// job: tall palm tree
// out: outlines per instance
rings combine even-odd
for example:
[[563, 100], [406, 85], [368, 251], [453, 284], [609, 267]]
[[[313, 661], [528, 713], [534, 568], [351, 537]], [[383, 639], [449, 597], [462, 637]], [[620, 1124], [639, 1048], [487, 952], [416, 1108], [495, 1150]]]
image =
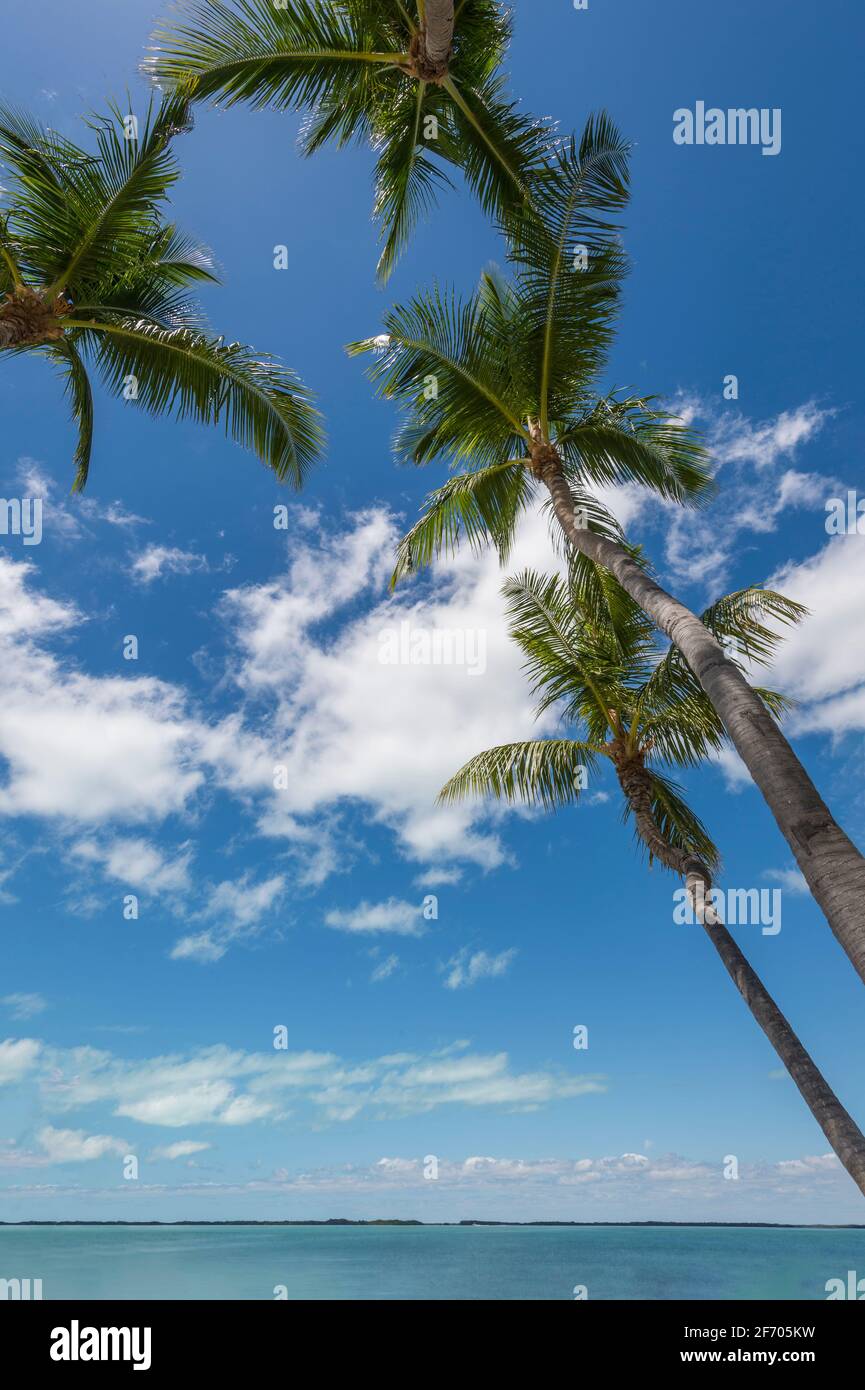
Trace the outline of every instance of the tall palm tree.
[[92, 154], [55, 132], [41, 128], [22, 113], [0, 108], [0, 156], [10, 182], [7, 206], [0, 209], [0, 353], [34, 352], [49, 359], [62, 373], [78, 430], [76, 490], [83, 488], [88, 478], [93, 432], [93, 401], [89, 369], [94, 367], [109, 390], [156, 415], [171, 414], [223, 426], [233, 439], [254, 451], [275, 473], [299, 486], [323, 446], [320, 421], [308, 391], [290, 370], [244, 346], [209, 335], [198, 310], [186, 297], [191, 284], [216, 280], [208, 254], [163, 217], [163, 207], [178, 173], [171, 149], [172, 137], [189, 124], [186, 105], [174, 98], [150, 107], [140, 127], [114, 106], [107, 116], [86, 121], [95, 136], [96, 151]]
[[[499, 746], [475, 756], [447, 783], [439, 799], [449, 803], [478, 793], [554, 809], [577, 801], [585, 781], [580, 769], [596, 769], [604, 758], [612, 765], [622, 793], [624, 813], [649, 858], [684, 878], [699, 920], [752, 1013], [784, 1065], [841, 1162], [865, 1195], [865, 1136], [842, 1105], [718, 915], [710, 895], [720, 856], [707, 831], [666, 771], [671, 767], [695, 767], [725, 742], [725, 731], [712, 704], [675, 647], [661, 651], [652, 625], [609, 572], [578, 555], [569, 582], [528, 571], [504, 584], [512, 636], [522, 648], [540, 712], [556, 707], [578, 736]], [[779, 639], [763, 618], [795, 623], [806, 610], [775, 592], [750, 588], [726, 596], [702, 614], [701, 621], [716, 640], [728, 643], [732, 661], [767, 662]], [[785, 700], [775, 692], [760, 688], [755, 692], [772, 720], [783, 712]]]
[[447, 166], [459, 167], [484, 208], [496, 212], [525, 198], [529, 171], [550, 140], [545, 125], [524, 115], [506, 95], [500, 69], [510, 37], [510, 17], [496, 0], [354, 0], [333, 0], [317, 4], [296, 0], [182, 0], [179, 19], [159, 28], [145, 68], [161, 85], [185, 92], [190, 98], [308, 111], [301, 139], [303, 152], [310, 154], [329, 142], [367, 141], [377, 155], [375, 209], [384, 242], [378, 269], [382, 279], [389, 275], [419, 216], [432, 205], [438, 187], [448, 183]]
[[614, 126], [603, 116], [589, 120], [579, 150], [574, 143], [558, 151], [550, 177], [537, 182], [534, 211], [509, 216], [511, 279], [487, 272], [475, 293], [465, 301], [437, 287], [389, 310], [382, 334], [348, 346], [351, 353], [373, 353], [371, 375], [383, 395], [404, 405], [408, 414], [394, 444], [398, 458], [421, 465], [443, 458], [459, 471], [427, 499], [423, 515], [400, 544], [395, 581], [467, 538], [473, 546], [492, 543], [505, 560], [520, 514], [539, 493], [546, 496], [565, 544], [609, 570], [659, 629], [675, 643], [704, 689], [786, 838], [812, 893], [861, 979], [865, 982], [865, 859], [834, 818], [784, 736], [741, 671], [698, 617], [663, 589], [638, 562], [591, 495], [592, 486], [635, 481], [678, 503], [700, 504], [712, 489], [707, 452], [681, 421], [658, 409], [654, 400], [599, 392], [616, 316], [625, 264], [610, 223], [628, 198], [628, 152]]

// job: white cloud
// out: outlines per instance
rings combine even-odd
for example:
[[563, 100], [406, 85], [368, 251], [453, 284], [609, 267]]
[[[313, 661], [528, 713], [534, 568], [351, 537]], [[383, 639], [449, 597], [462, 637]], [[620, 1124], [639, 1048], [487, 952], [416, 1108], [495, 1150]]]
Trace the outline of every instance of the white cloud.
[[418, 936], [424, 933], [423, 911], [422, 906], [391, 898], [384, 902], [373, 904], [364, 901], [354, 908], [346, 911], [334, 910], [327, 913], [324, 920], [327, 926], [344, 932], [366, 934], [391, 933], [399, 935]]
[[0, 1078], [10, 1083], [37, 1082], [44, 1108], [63, 1113], [103, 1103], [112, 1107], [112, 1113], [147, 1125], [174, 1128], [202, 1124], [239, 1126], [280, 1117], [287, 1093], [304, 1123], [345, 1122], [364, 1112], [377, 1117], [426, 1113], [443, 1106], [478, 1106], [530, 1111], [552, 1101], [606, 1091], [604, 1077], [578, 1076], [551, 1069], [522, 1072], [513, 1069], [507, 1053], [471, 1053], [464, 1042], [423, 1054], [403, 1053], [356, 1061], [317, 1051], [252, 1053], [217, 1045], [189, 1053], [128, 1060], [86, 1046], [66, 1050], [42, 1046], [33, 1039], [0, 1044]]
[[782, 869], [769, 869], [764, 872], [764, 877], [780, 883], [783, 889], [791, 894], [799, 896], [807, 896], [810, 891], [803, 874], [796, 868], [791, 867]]
[[[258, 833], [284, 841], [302, 885], [313, 886], [348, 866], [359, 850], [346, 824], [349, 809], [394, 832], [400, 850], [437, 883], [454, 883], [466, 863], [490, 869], [509, 860], [497, 829], [508, 810], [482, 802], [449, 807], [435, 805], [440, 787], [467, 758], [488, 745], [544, 734], [555, 723], [552, 713], [537, 723], [519, 652], [506, 633], [500, 589], [503, 577], [494, 555], [463, 552], [436, 565], [431, 579], [418, 579], [391, 597], [386, 586], [401, 525], [386, 509], [372, 509], [334, 535], [303, 528], [285, 574], [270, 583], [230, 590], [221, 613], [234, 648], [229, 672], [241, 693], [240, 707], [221, 719], [205, 718], [184, 687], [135, 673], [135, 665], [119, 659], [117, 676], [92, 676], [46, 647], [53, 635], [71, 636], [83, 617], [74, 608], [37, 594], [33, 565], [0, 560], [0, 756], [8, 765], [0, 793], [0, 816], [31, 815], [52, 819], [88, 846], [81, 822], [110, 826], [109, 850], [87, 851], [106, 876], [118, 881], [150, 858], [165, 892], [184, 886], [185, 860], [120, 830], [196, 812], [208, 790], [224, 790], [238, 799]], [[483, 636], [486, 650], [483, 675], [459, 665], [383, 665], [381, 633], [404, 622], [426, 630]], [[554, 564], [545, 517], [527, 516], [510, 567]], [[229, 938], [214, 919], [200, 921], [176, 946], [176, 958], [219, 959]]]
[[723, 486], [705, 522], [696, 526], [694, 517], [671, 503], [666, 509], [668, 519], [666, 557], [672, 571], [679, 580], [704, 587], [714, 597], [718, 596], [742, 542], [742, 532], [767, 533], [776, 530], [780, 518], [795, 507], [823, 510], [827, 492], [834, 484], [830, 479], [789, 466], [800, 448], [813, 441], [833, 413], [809, 402], [756, 425], [731, 406], [723, 407], [691, 397], [677, 402], [678, 414], [689, 423], [699, 423], [714, 461], [724, 472]]
[[75, 609], [31, 593], [33, 566], [0, 558], [0, 755], [9, 763], [5, 783], [0, 789], [0, 815], [32, 815], [96, 823], [115, 817], [129, 821], [142, 821], [180, 810], [204, 779], [201, 771], [190, 766], [189, 754], [194, 728], [186, 719], [180, 692], [159, 680], [125, 673], [93, 679], [52, 655], [39, 644], [41, 639], [72, 628], [80, 619]]
[[791, 561], [767, 579], [767, 585], [808, 606], [809, 616], [794, 629], [784, 629], [785, 638], [773, 665], [772, 680], [801, 703], [789, 722], [796, 731], [823, 731], [838, 735], [865, 729], [865, 647], [858, 638], [865, 606], [865, 536], [848, 535], [830, 538], [820, 551], [802, 562]]
[[486, 978], [499, 978], [507, 972], [517, 953], [516, 949], [506, 950], [497, 955], [491, 955], [484, 951], [471, 953], [469, 948], [464, 948], [448, 962], [449, 971], [444, 985], [451, 990], [469, 987]]
[[17, 1020], [24, 1020], [35, 1016], [47, 1009], [47, 1002], [41, 995], [34, 993], [14, 993], [0, 998], [0, 1004], [10, 1011], [13, 1018]]
[[218, 884], [208, 896], [208, 902], [200, 912], [188, 914], [188, 920], [213, 921], [213, 925], [200, 932], [187, 935], [179, 939], [171, 951], [172, 959], [194, 960], [200, 963], [212, 963], [222, 958], [232, 943], [256, 933], [264, 919], [272, 913], [285, 888], [284, 875], [274, 875], [255, 884], [251, 872], [246, 872], [236, 881], [227, 880]]
[[394, 954], [390, 954], [381, 962], [377, 965], [371, 974], [370, 979], [372, 983], [377, 983], [389, 978], [398, 970], [400, 964], [399, 957]]
[[172, 1161], [211, 1149], [211, 1145], [205, 1142], [186, 1140], [155, 1148], [151, 1154], [151, 1159], [162, 1159]]
[[71, 498], [68, 491], [60, 490], [38, 461], [26, 457], [18, 460], [17, 480], [23, 496], [41, 499], [43, 504], [43, 524], [47, 533], [54, 534], [61, 540], [72, 543], [92, 538], [92, 527], [101, 523], [125, 529], [140, 525], [150, 524], [148, 520], [127, 511], [118, 500], [104, 504], [93, 498], [79, 495]]
[[125, 1156], [129, 1150], [125, 1141], [104, 1135], [89, 1136], [83, 1131], [78, 1130], [56, 1129], [47, 1125], [39, 1131], [37, 1138], [49, 1161], [59, 1163], [92, 1161], [110, 1154]]
[[170, 859], [158, 848], [140, 837], [122, 837], [109, 842], [80, 841], [73, 845], [70, 852], [76, 859], [98, 864], [108, 877], [131, 887], [143, 889], [152, 894], [183, 892], [190, 887], [189, 866], [192, 855], [191, 850], [184, 849], [174, 859]]
[[17, 1083], [32, 1071], [40, 1055], [41, 1047], [39, 1041], [28, 1039], [15, 1040], [7, 1039], [0, 1043], [0, 1085]]
[[177, 548], [153, 543], [145, 547], [143, 551], [134, 557], [130, 570], [130, 574], [134, 581], [146, 586], [151, 584], [156, 580], [170, 574], [186, 575], [195, 572], [206, 572], [209, 567], [207, 559], [202, 555]]
[[[488, 745], [542, 733], [553, 717], [536, 724], [532, 698], [520, 670], [521, 656], [506, 634], [500, 589], [503, 577], [494, 555], [463, 552], [435, 566], [434, 584], [418, 580], [390, 598], [384, 594], [399, 532], [389, 513], [374, 509], [357, 517], [350, 532], [295, 546], [287, 575], [269, 584], [232, 590], [224, 609], [238, 641], [236, 681], [249, 696], [270, 697], [273, 755], [257, 767], [260, 789], [270, 795], [259, 823], [264, 832], [303, 845], [307, 818], [360, 801], [373, 821], [391, 826], [406, 854], [430, 867], [455, 868], [455, 860], [495, 868], [506, 855], [496, 833], [476, 828], [488, 815], [476, 806], [440, 807], [435, 804], [439, 788], [467, 758]], [[406, 622], [428, 633], [446, 631], [485, 640], [485, 671], [471, 676], [467, 665], [384, 664], [382, 635]], [[509, 568], [532, 564], [554, 565], [546, 518], [534, 514], [527, 518]], [[284, 788], [273, 793], [273, 764], [282, 767]], [[248, 787], [251, 766], [237, 771]]]

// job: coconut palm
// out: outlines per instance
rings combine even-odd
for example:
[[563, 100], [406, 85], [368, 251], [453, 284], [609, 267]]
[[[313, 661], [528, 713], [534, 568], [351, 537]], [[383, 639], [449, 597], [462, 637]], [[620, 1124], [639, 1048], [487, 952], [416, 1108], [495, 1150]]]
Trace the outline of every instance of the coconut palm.
[[309, 155], [329, 142], [367, 141], [377, 154], [375, 208], [384, 243], [378, 273], [388, 277], [419, 216], [430, 208], [441, 185], [449, 183], [446, 170], [457, 165], [486, 210], [498, 211], [524, 198], [530, 169], [550, 139], [546, 126], [523, 115], [504, 92], [500, 68], [510, 37], [510, 18], [495, 0], [342, 0], [316, 4], [302, 0], [182, 0], [179, 18], [159, 28], [145, 68], [161, 85], [186, 92], [191, 98], [307, 111], [300, 147]]
[[[526, 669], [539, 702], [539, 711], [560, 710], [570, 735], [496, 747], [471, 759], [447, 784], [439, 798], [446, 803], [481, 794], [553, 809], [576, 803], [588, 779], [605, 759], [613, 768], [621, 790], [624, 814], [649, 858], [685, 879], [695, 912], [727, 970], [846, 1170], [865, 1194], [865, 1137], [841, 1104], [718, 915], [710, 892], [720, 856], [709, 834], [668, 774], [671, 768], [698, 766], [725, 743], [725, 732], [718, 715], [676, 647], [660, 648], [653, 626], [610, 573], [578, 555], [568, 582], [528, 571], [505, 583], [511, 634], [526, 656]], [[806, 610], [776, 592], [752, 588], [729, 594], [704, 612], [700, 620], [717, 641], [726, 643], [732, 662], [767, 663], [780, 638], [764, 621], [796, 622]], [[754, 691], [771, 720], [783, 713], [786, 701], [770, 689]]]
[[466, 538], [474, 547], [492, 543], [505, 560], [521, 513], [546, 496], [560, 539], [613, 573], [646, 615], [676, 644], [706, 693], [786, 838], [809, 887], [858, 973], [865, 982], [865, 858], [837, 823], [776, 723], [709, 629], [641, 567], [593, 496], [593, 488], [636, 482], [678, 503], [699, 504], [711, 493], [710, 465], [704, 448], [682, 421], [659, 409], [655, 400], [600, 389], [626, 265], [609, 222], [627, 200], [628, 152], [611, 122], [600, 116], [589, 121], [579, 149], [573, 143], [557, 152], [549, 177], [537, 184], [534, 211], [509, 217], [511, 276], [488, 272], [468, 299], [436, 287], [387, 312], [383, 333], [350, 346], [350, 353], [373, 353], [371, 375], [383, 395], [405, 406], [406, 417], [394, 443], [398, 459], [421, 465], [444, 458], [457, 472], [428, 497], [421, 517], [400, 545], [394, 582]]
[[141, 126], [114, 106], [108, 115], [86, 121], [95, 138], [95, 152], [88, 152], [57, 133], [38, 126], [23, 113], [0, 108], [0, 160], [5, 166], [10, 189], [0, 215], [0, 352], [34, 352], [59, 367], [78, 429], [76, 489], [83, 488], [88, 478], [93, 430], [92, 369], [110, 391], [156, 415], [170, 414], [224, 427], [231, 438], [252, 449], [278, 476], [299, 485], [320, 451], [323, 433], [308, 391], [290, 370], [240, 344], [213, 337], [187, 296], [190, 285], [216, 280], [208, 254], [163, 217], [163, 208], [178, 172], [171, 148], [172, 137], [189, 124], [185, 104], [173, 98], [151, 106]]

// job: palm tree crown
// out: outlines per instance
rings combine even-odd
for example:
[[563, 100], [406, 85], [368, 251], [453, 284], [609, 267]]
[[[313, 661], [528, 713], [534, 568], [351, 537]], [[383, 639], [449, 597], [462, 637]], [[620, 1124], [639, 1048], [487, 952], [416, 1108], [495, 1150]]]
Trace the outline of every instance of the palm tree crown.
[[278, 476], [299, 485], [322, 449], [322, 430], [309, 393], [292, 371], [242, 345], [211, 336], [187, 291], [192, 284], [216, 280], [209, 255], [162, 216], [162, 208], [178, 173], [171, 149], [172, 137], [188, 126], [187, 106], [173, 98], [151, 106], [141, 126], [113, 106], [109, 115], [86, 122], [95, 135], [96, 152], [91, 154], [55, 132], [40, 128], [22, 113], [0, 108], [0, 155], [10, 179], [9, 202], [0, 215], [0, 350], [44, 355], [61, 370], [78, 430], [76, 490], [83, 488], [88, 478], [93, 432], [93, 399], [88, 368], [95, 368], [107, 388], [157, 415], [169, 413], [223, 426], [233, 439], [254, 451]]
[[302, 0], [184, 0], [179, 21], [158, 30], [146, 69], [156, 80], [193, 98], [308, 111], [300, 143], [307, 154], [330, 142], [368, 141], [377, 156], [375, 209], [384, 242], [378, 273], [388, 277], [419, 216], [429, 209], [439, 186], [447, 183], [446, 166], [458, 166], [486, 210], [496, 212], [525, 199], [531, 169], [551, 141], [547, 126], [522, 114], [506, 96], [500, 68], [510, 37], [510, 16], [493, 0], [336, 0], [315, 4]]
[[[662, 647], [650, 622], [612, 576], [582, 556], [576, 556], [568, 581], [527, 571], [505, 583], [511, 634], [526, 655], [526, 671], [539, 698], [539, 713], [555, 707], [580, 736], [499, 746], [475, 757], [443, 788], [442, 801], [454, 801], [471, 794], [488, 794], [554, 808], [577, 801], [585, 785], [579, 769], [592, 773], [604, 757], [613, 765], [624, 795], [624, 815], [634, 818], [637, 836], [650, 855], [672, 868], [667, 849], [699, 858], [710, 871], [717, 867], [719, 854], [704, 826], [662, 768], [696, 766], [723, 745], [726, 732], [709, 700], [676, 647]], [[798, 621], [806, 610], [776, 592], [750, 587], [725, 596], [701, 614], [703, 622], [737, 663], [767, 663], [781, 638], [764, 620], [768, 616], [787, 624]], [[769, 713], [779, 717], [788, 703], [776, 691], [756, 689]]]
[[512, 275], [486, 271], [468, 300], [436, 287], [387, 313], [382, 334], [348, 346], [350, 354], [374, 353], [371, 374], [383, 395], [404, 405], [407, 415], [394, 443], [398, 458], [422, 465], [440, 457], [462, 468], [428, 498], [423, 515], [401, 545], [394, 580], [426, 563], [465, 535], [472, 544], [494, 543], [504, 561], [521, 511], [529, 505], [551, 462], [563, 472], [584, 527], [619, 538], [617, 524], [592, 495], [592, 486], [633, 480], [679, 502], [700, 501], [712, 487], [705, 449], [682, 421], [657, 407], [655, 400], [619, 392], [600, 394], [599, 384], [614, 331], [626, 264], [612, 219], [628, 197], [628, 148], [607, 116], [589, 120], [581, 141], [562, 146], [535, 183], [535, 207], [506, 218]]

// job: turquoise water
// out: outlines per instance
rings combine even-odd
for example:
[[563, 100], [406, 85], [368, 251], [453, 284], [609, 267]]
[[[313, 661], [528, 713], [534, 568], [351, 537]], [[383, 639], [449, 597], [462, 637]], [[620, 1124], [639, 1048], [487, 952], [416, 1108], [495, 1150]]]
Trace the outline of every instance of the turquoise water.
[[289, 1299], [570, 1300], [575, 1285], [585, 1285], [590, 1299], [826, 1299], [825, 1282], [856, 1269], [865, 1278], [865, 1231], [839, 1231], [675, 1228], [411, 1228], [229, 1227], [137, 1228], [133, 1227], [0, 1228], [0, 1278], [42, 1279], [43, 1299], [273, 1299], [275, 1286], [284, 1286]]

